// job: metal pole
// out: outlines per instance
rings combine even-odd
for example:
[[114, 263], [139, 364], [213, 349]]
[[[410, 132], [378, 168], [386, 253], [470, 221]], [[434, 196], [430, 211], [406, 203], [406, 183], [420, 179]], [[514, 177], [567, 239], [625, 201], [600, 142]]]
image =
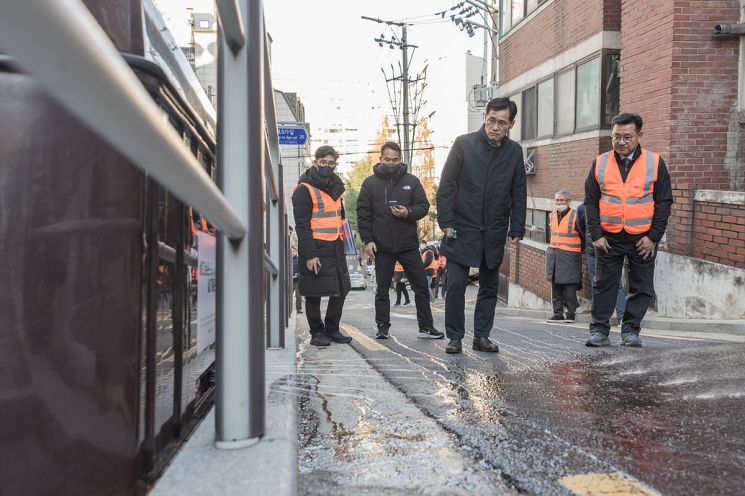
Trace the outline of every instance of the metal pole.
[[229, 50], [221, 27], [218, 32], [219, 41], [218, 72], [219, 98], [218, 129], [218, 180], [228, 201], [234, 206], [243, 223], [249, 227], [248, 235], [241, 243], [232, 243], [221, 234], [218, 240], [217, 351], [216, 446], [222, 449], [236, 449], [252, 445], [263, 435], [265, 419], [265, 391], [263, 309], [264, 298], [262, 289], [264, 226], [263, 210], [264, 196], [263, 55], [262, 9], [260, 0], [240, 0], [240, 12], [247, 30], [246, 45], [235, 54]]
[[0, 45], [3, 51], [14, 57], [15, 62], [43, 86], [52, 98], [87, 125], [94, 132], [183, 201], [198, 210], [232, 239], [242, 239], [246, 233], [246, 228], [179, 135], [172, 127], [163, 123], [161, 111], [84, 4], [78, 0], [55, 0], [9, 1], [0, 2]]
[[404, 140], [404, 162], [408, 164], [411, 168], [411, 152], [409, 130], [409, 100], [408, 96], [409, 90], [408, 61], [407, 38], [407, 27], [404, 23], [402, 27], [402, 40], [403, 62], [402, 84], [403, 114]]
[[235, 55], [245, 44], [245, 35], [244, 26], [239, 11], [237, 0], [215, 0], [216, 5], [220, 22], [226, 42]]
[[284, 271], [284, 262], [282, 258], [284, 240], [287, 235], [287, 230], [283, 225], [281, 207], [284, 201], [278, 134], [274, 95], [271, 80], [271, 62], [269, 56], [268, 42], [265, 37], [263, 65], [264, 63], [264, 99], [266, 122], [266, 142], [268, 158], [270, 162], [269, 166], [274, 182], [270, 187], [276, 187], [276, 199], [267, 203], [267, 212], [269, 227], [267, 231], [269, 238], [267, 242], [269, 256], [274, 264], [279, 269], [278, 274], [268, 276], [268, 340], [267, 347], [272, 348], [284, 348], [284, 330], [282, 312], [282, 306], [284, 302], [281, 296]]

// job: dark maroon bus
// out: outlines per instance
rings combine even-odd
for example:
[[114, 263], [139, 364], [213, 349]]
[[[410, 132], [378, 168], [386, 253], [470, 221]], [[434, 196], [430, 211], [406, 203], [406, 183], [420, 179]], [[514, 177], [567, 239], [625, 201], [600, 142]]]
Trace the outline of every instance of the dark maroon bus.
[[[32, 78], [15, 69], [12, 58], [0, 56], [0, 378], [0, 495], [130, 495], [144, 491], [193, 422], [211, 404], [214, 381], [214, 346], [197, 347], [196, 303], [197, 231], [213, 231], [210, 224], [147, 176], [44, 94]], [[215, 178], [215, 113], [182, 53], [177, 50], [151, 0], [86, 0], [86, 4], [162, 110], [162, 118], [178, 131], [206, 172]]]

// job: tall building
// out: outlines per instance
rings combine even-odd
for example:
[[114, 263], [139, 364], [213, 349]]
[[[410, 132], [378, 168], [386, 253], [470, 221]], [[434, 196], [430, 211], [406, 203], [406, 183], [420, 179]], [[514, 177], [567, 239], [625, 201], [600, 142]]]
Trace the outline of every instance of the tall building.
[[303, 145], [280, 145], [280, 152], [282, 157], [284, 194], [287, 207], [288, 220], [290, 227], [295, 225], [291, 198], [299, 178], [311, 163], [311, 149], [310, 126], [305, 120], [305, 108], [296, 93], [284, 92], [275, 89], [274, 92], [277, 121], [280, 128], [284, 127], [301, 128], [305, 129], [309, 139]]
[[195, 72], [210, 100], [215, 108], [217, 105], [217, 24], [215, 16], [210, 13], [202, 13], [192, 12], [190, 21], [192, 34], [191, 43], [188, 49], [193, 50], [193, 67]]
[[[547, 236], [547, 217], [555, 190], [568, 189], [578, 204], [584, 198], [584, 182], [594, 157], [611, 149], [610, 122], [620, 112], [638, 112], [645, 120], [641, 144], [663, 155], [673, 182], [675, 202], [666, 237], [661, 241], [655, 277], [656, 297], [652, 310], [669, 317], [742, 319], [745, 315], [745, 159], [741, 113], [744, 108], [743, 75], [737, 71], [743, 60], [739, 36], [714, 36], [714, 25], [723, 22], [737, 23], [740, 18], [739, 1], [630, 0], [503, 0], [500, 18], [498, 95], [511, 97], [519, 106], [518, 120], [510, 136], [521, 142], [529, 159], [527, 238], [510, 252], [509, 304], [545, 308], [550, 300], [550, 286], [543, 276]], [[585, 279], [584, 297], [590, 297], [590, 283]]]

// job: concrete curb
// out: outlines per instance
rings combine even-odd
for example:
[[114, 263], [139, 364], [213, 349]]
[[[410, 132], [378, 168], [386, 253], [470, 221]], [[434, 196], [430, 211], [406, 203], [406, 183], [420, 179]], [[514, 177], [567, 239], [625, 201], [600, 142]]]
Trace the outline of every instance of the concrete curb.
[[[642, 322], [642, 328], [691, 332], [701, 332], [722, 333], [745, 336], [745, 320], [717, 320], [695, 319], [676, 319], [653, 316], [646, 316]], [[496, 310], [498, 314], [544, 320], [550, 317], [552, 313], [548, 311], [531, 309], [499, 306]], [[576, 315], [576, 322], [588, 324], [592, 321], [589, 313], [581, 313]], [[611, 324], [616, 321], [613, 317]]]
[[298, 413], [297, 396], [287, 392], [287, 383], [295, 381], [296, 371], [296, 314], [292, 314], [285, 336], [285, 349], [266, 349], [266, 425], [265, 434], [258, 443], [248, 448], [236, 450], [218, 450], [215, 446], [214, 408], [210, 411], [183, 446], [150, 493], [151, 496], [218, 495], [252, 495], [295, 496], [297, 492], [297, 417]]

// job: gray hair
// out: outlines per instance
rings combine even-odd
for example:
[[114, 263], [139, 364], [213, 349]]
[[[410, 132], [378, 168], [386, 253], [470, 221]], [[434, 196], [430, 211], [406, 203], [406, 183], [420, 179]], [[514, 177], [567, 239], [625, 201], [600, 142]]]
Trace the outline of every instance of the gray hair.
[[557, 197], [570, 200], [572, 199], [572, 196], [570, 192], [565, 190], [561, 190], [557, 192], [556, 192], [554, 196]]

